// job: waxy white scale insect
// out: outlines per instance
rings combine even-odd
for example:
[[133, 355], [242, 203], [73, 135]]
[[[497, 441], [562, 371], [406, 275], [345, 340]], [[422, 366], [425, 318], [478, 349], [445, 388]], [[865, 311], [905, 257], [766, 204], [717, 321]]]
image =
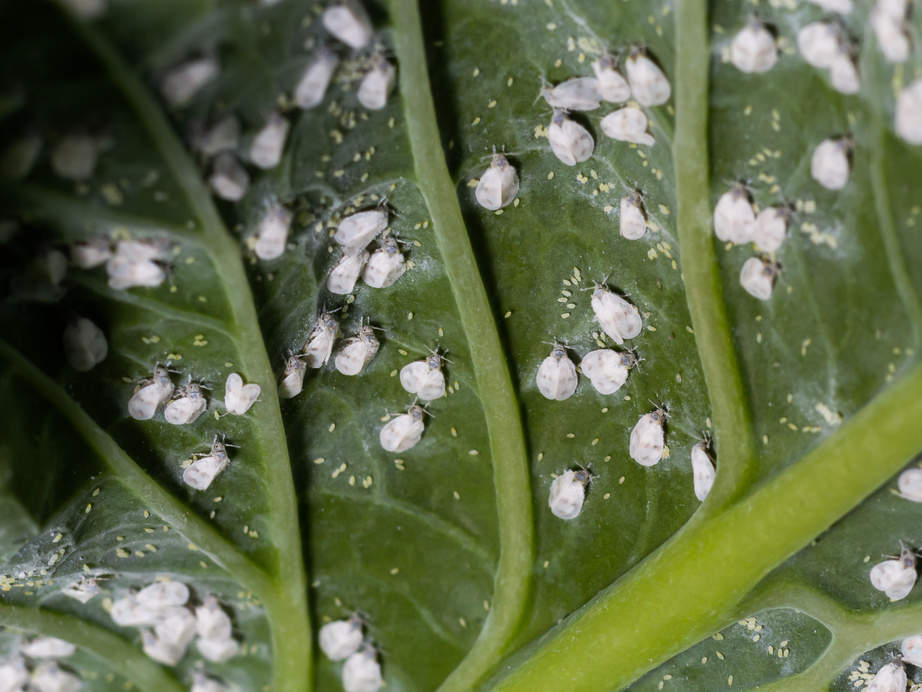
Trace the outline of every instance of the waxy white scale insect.
[[95, 579], [83, 577], [81, 581], [65, 588], [61, 589], [60, 593], [76, 600], [84, 604], [100, 593], [100, 588]]
[[70, 250], [71, 261], [81, 269], [90, 269], [102, 265], [112, 257], [112, 247], [110, 241], [106, 238], [99, 238], [88, 241], [82, 241], [71, 243]]
[[647, 107], [665, 104], [669, 100], [671, 93], [671, 86], [661, 69], [639, 49], [633, 48], [626, 62], [626, 69], [627, 77], [634, 99], [643, 106]]
[[63, 670], [54, 662], [44, 662], [33, 670], [29, 681], [31, 685], [30, 689], [34, 688], [38, 692], [79, 692], [83, 687], [83, 681], [78, 677]]
[[332, 52], [325, 48], [320, 48], [315, 53], [311, 61], [305, 69], [294, 91], [294, 101], [301, 109], [310, 110], [322, 103], [333, 75], [339, 63], [338, 57]]
[[183, 481], [192, 488], [202, 491], [207, 489], [213, 481], [226, 467], [229, 461], [225, 444], [214, 439], [209, 455], [195, 459], [183, 472]]
[[363, 250], [357, 251], [345, 248], [336, 265], [331, 270], [327, 280], [327, 287], [333, 294], [344, 295], [351, 294], [363, 268], [370, 257], [369, 253]]
[[21, 646], [20, 651], [24, 654], [32, 658], [65, 658], [74, 654], [76, 650], [76, 645], [58, 638], [47, 636], [41, 636]]
[[602, 58], [593, 62], [592, 67], [598, 81], [598, 88], [602, 100], [612, 103], [621, 103], [627, 101], [631, 95], [630, 87], [626, 79], [617, 69], [615, 60], [611, 55], [607, 55]]
[[199, 672], [194, 673], [193, 685], [190, 692], [229, 692], [228, 688], [217, 681], [206, 676]]
[[258, 224], [257, 237], [254, 252], [260, 260], [271, 260], [276, 259], [284, 253], [293, 215], [291, 211], [276, 201], [271, 201], [268, 206], [265, 214]]
[[631, 458], [643, 466], [652, 466], [657, 464], [662, 458], [664, 451], [665, 443], [663, 426], [666, 418], [666, 413], [662, 408], [658, 410], [642, 415], [630, 434], [629, 451]]
[[354, 49], [359, 50], [368, 45], [373, 37], [373, 31], [370, 20], [364, 8], [358, 0], [342, 0], [324, 10], [322, 20], [324, 27], [336, 38]]
[[79, 372], [85, 372], [90, 370], [105, 359], [108, 351], [108, 345], [104, 334], [98, 326], [89, 319], [81, 317], [74, 317], [65, 329], [63, 337], [65, 355], [72, 368]]
[[754, 231], [752, 239], [760, 250], [767, 252], [776, 252], [783, 244], [786, 236], [789, 213], [786, 208], [772, 207], [766, 207], [760, 211], [756, 218]]
[[904, 666], [901, 661], [892, 661], [882, 667], [871, 680], [864, 689], [864, 692], [905, 692], [908, 681]]
[[605, 135], [616, 140], [651, 146], [655, 144], [655, 138], [647, 132], [648, 120], [642, 110], [631, 106], [627, 106], [606, 115], [599, 123]]
[[570, 119], [563, 111], [555, 110], [548, 131], [549, 142], [553, 152], [562, 163], [573, 166], [590, 158], [594, 149], [594, 141], [588, 130], [578, 123]]
[[853, 8], [853, 4], [852, 0], [808, 0], [808, 2], [818, 6], [828, 12], [833, 12], [845, 15], [849, 15]]
[[226, 114], [205, 131], [193, 137], [193, 145], [200, 153], [209, 158], [219, 153], [236, 148], [239, 144], [241, 127], [238, 118], [232, 114]]
[[895, 113], [895, 129], [897, 134], [907, 142], [915, 145], [922, 144], [922, 78], [918, 78], [901, 90], [897, 97]]
[[365, 325], [360, 328], [358, 335], [348, 340], [345, 346], [337, 355], [334, 362], [336, 369], [344, 375], [351, 376], [357, 375], [375, 356], [379, 348], [379, 343], [371, 326]]
[[402, 414], [390, 421], [381, 429], [379, 437], [382, 448], [389, 452], [403, 452], [415, 446], [419, 441], [424, 431], [424, 423], [423, 418], [425, 411], [420, 407], [415, 405], [408, 408], [406, 414]]
[[195, 607], [196, 633], [203, 638], [213, 640], [225, 640], [231, 637], [233, 628], [231, 619], [221, 607], [217, 598], [210, 596], [205, 598], [203, 605]]
[[585, 498], [585, 488], [592, 478], [589, 471], [583, 469], [576, 471], [568, 470], [554, 480], [551, 485], [548, 502], [549, 507], [554, 515], [564, 520], [572, 520], [580, 514]]
[[385, 288], [394, 284], [406, 271], [406, 262], [396, 240], [392, 237], [386, 237], [383, 242], [381, 247], [377, 249], [371, 254], [362, 271], [362, 280], [372, 288]]
[[224, 403], [228, 413], [236, 415], [244, 415], [251, 407], [260, 395], [261, 389], [260, 385], [253, 383], [244, 384], [241, 375], [237, 373], [230, 373], [226, 379]]
[[749, 294], [761, 300], [770, 300], [775, 281], [779, 273], [778, 265], [771, 261], [760, 257], [751, 257], [743, 264], [740, 274], [740, 284]]
[[490, 167], [480, 177], [475, 190], [475, 196], [479, 204], [486, 209], [495, 211], [504, 207], [513, 202], [519, 189], [519, 179], [516, 169], [511, 165], [503, 154], [496, 153], [495, 149]]
[[879, 3], [871, 10], [870, 21], [878, 46], [885, 59], [890, 63], [897, 64], [905, 62], [910, 56], [912, 47], [910, 38], [905, 26], [905, 15], [901, 16], [888, 11], [885, 3]]
[[344, 246], [353, 251], [363, 250], [371, 241], [387, 227], [389, 213], [386, 206], [382, 205], [377, 209], [359, 212], [351, 215], [341, 220], [334, 235], [334, 240], [340, 245]]
[[212, 189], [219, 198], [231, 201], [239, 201], [247, 192], [249, 185], [249, 175], [233, 153], [225, 151], [215, 157], [212, 167], [212, 172], [208, 181]]
[[293, 355], [288, 358], [278, 389], [279, 398], [292, 398], [302, 391], [306, 367], [305, 363], [297, 355]]
[[747, 26], [737, 33], [730, 45], [730, 57], [732, 64], [744, 73], [764, 73], [771, 69], [777, 62], [778, 56], [775, 38], [762, 22], [752, 19]]
[[13, 142], [0, 159], [0, 175], [14, 181], [18, 181], [28, 176], [32, 171], [42, 149], [43, 140], [38, 134], [32, 133], [22, 136]]
[[281, 162], [282, 155], [289, 128], [289, 123], [287, 119], [277, 112], [271, 112], [264, 125], [254, 136], [250, 146], [249, 155], [251, 163], [259, 168], [268, 169], [273, 168]]
[[646, 221], [643, 210], [640, 196], [634, 192], [629, 195], [624, 197], [620, 200], [620, 220], [619, 227], [620, 235], [629, 240], [636, 240], [642, 238], [646, 232]]
[[151, 380], [144, 381], [128, 402], [128, 410], [131, 417], [137, 420], [150, 420], [160, 408], [170, 399], [174, 388], [168, 371], [164, 368], [159, 366], [154, 369]]
[[747, 190], [741, 185], [737, 184], [729, 191], [720, 196], [714, 210], [714, 226], [715, 234], [721, 241], [739, 244], [744, 244], [752, 241], [756, 226], [756, 216]]
[[922, 634], [905, 638], [901, 644], [901, 652], [903, 661], [909, 663], [918, 667], [922, 667]]
[[169, 402], [164, 409], [164, 417], [167, 422], [176, 425], [192, 424], [207, 408], [207, 402], [201, 391], [201, 386], [195, 383], [190, 383], [180, 392], [180, 396]]
[[212, 662], [219, 663], [225, 662], [236, 656], [240, 653], [240, 645], [238, 641], [232, 638], [216, 640], [200, 638], [196, 640], [196, 646], [200, 654], [206, 659]]
[[898, 479], [898, 483], [899, 495], [904, 498], [913, 502], [922, 503], [922, 469], [918, 468], [906, 469], [901, 473]]
[[593, 387], [601, 394], [613, 394], [625, 384], [630, 369], [637, 363], [637, 358], [632, 353], [626, 352], [620, 353], [610, 349], [598, 349], [587, 354], [581, 361], [580, 368], [583, 374], [589, 378]]
[[332, 661], [337, 661], [345, 659], [358, 651], [363, 643], [362, 620], [355, 615], [346, 620], [339, 620], [325, 624], [320, 630], [318, 635], [319, 645], [324, 654]]
[[543, 396], [548, 399], [562, 401], [567, 399], [575, 392], [578, 382], [576, 370], [574, 363], [568, 356], [565, 347], [555, 342], [549, 356], [543, 360], [536, 373], [536, 385]]
[[711, 458], [707, 451], [707, 444], [704, 442], [698, 442], [693, 447], [691, 451], [691, 460], [693, 475], [694, 492], [698, 500], [704, 501], [712, 488], [716, 475], [715, 467]]
[[329, 360], [335, 341], [340, 335], [339, 322], [328, 312], [324, 310], [318, 318], [303, 347], [302, 355], [307, 366], [313, 368], [319, 368]]
[[825, 22], [814, 22], [804, 26], [798, 31], [797, 38], [798, 47], [805, 61], [812, 66], [824, 69], [831, 68], [833, 63], [840, 54], [842, 45], [842, 40], [839, 29], [836, 25]]
[[601, 284], [597, 284], [594, 288], [591, 300], [591, 306], [596, 318], [604, 332], [619, 345], [626, 339], [630, 340], [639, 335], [642, 329], [642, 321], [638, 309], [633, 305]]
[[850, 165], [849, 161], [850, 143], [844, 139], [831, 139], [822, 141], [815, 149], [811, 161], [811, 176], [824, 187], [830, 190], [839, 190], [845, 187], [848, 181], [850, 173]]
[[396, 70], [388, 60], [379, 55], [374, 57], [370, 70], [365, 74], [360, 83], [357, 93], [357, 99], [362, 106], [370, 110], [381, 110], [386, 106], [388, 98], [394, 86]]
[[445, 377], [441, 370], [443, 358], [434, 352], [422, 360], [413, 362], [403, 367], [400, 372], [400, 383], [406, 391], [417, 395], [421, 400], [429, 401], [441, 398], [445, 393]]
[[834, 60], [831, 66], [830, 73], [830, 81], [834, 89], [840, 93], [848, 95], [856, 94], [860, 89], [860, 79], [854, 57], [852, 53], [850, 45], [843, 47], [839, 54]]
[[0, 689], [4, 692], [20, 692], [29, 681], [29, 672], [25, 660], [20, 657], [16, 657], [4, 661], [0, 661]]
[[870, 581], [874, 588], [885, 593], [892, 601], [900, 600], [906, 597], [912, 589], [917, 579], [915, 552], [903, 546], [899, 558], [886, 560], [874, 566], [870, 573]]
[[170, 106], [179, 107], [188, 104], [197, 93], [206, 85], [217, 77], [219, 72], [219, 65], [213, 57], [205, 57], [187, 61], [175, 66], [166, 73], [160, 83], [160, 91]]
[[593, 78], [574, 78], [554, 86], [546, 84], [542, 87], [540, 94], [552, 108], [570, 111], [584, 111], [593, 110], [599, 107], [601, 99], [599, 80]]
[[73, 133], [66, 136], [57, 143], [52, 152], [51, 163], [53, 171], [60, 177], [70, 180], [81, 181], [89, 179], [92, 175], [96, 167], [98, 152], [98, 143], [87, 133]]
[[384, 685], [381, 669], [375, 650], [370, 647], [365, 647], [360, 651], [353, 654], [347, 659], [342, 670], [342, 678], [344, 692], [378, 692]]

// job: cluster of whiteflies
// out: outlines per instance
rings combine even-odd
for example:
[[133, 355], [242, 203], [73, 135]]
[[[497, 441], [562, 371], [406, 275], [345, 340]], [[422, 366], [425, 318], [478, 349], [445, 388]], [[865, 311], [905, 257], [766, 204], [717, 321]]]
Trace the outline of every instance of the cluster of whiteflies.
[[318, 634], [319, 645], [324, 654], [333, 662], [345, 660], [342, 670], [342, 682], [345, 692], [376, 692], [384, 686], [381, 666], [378, 657], [378, 653], [372, 642], [366, 640], [363, 631], [363, 621], [356, 613], [347, 619], [326, 623], [320, 630]]
[[29, 641], [24, 641], [20, 644], [18, 654], [0, 661], [0, 692], [77, 692], [83, 688], [83, 683], [80, 677], [62, 667], [59, 663], [59, 659], [67, 658], [75, 653], [76, 647], [71, 643], [54, 637], [42, 636]]
[[73, 264], [82, 269], [88, 270], [104, 265], [108, 276], [108, 283], [111, 288], [122, 290], [135, 287], [158, 287], [166, 279], [168, 262], [173, 252], [173, 244], [168, 238], [155, 238], [144, 240], [124, 239], [113, 242], [108, 238], [103, 237], [85, 241], [71, 243], [70, 253]]
[[222, 664], [240, 653], [240, 644], [233, 636], [233, 626], [230, 616], [225, 612], [216, 598], [207, 596], [201, 604], [193, 607], [190, 603], [190, 590], [184, 583], [173, 581], [157, 581], [136, 592], [131, 592], [113, 603], [110, 612], [113, 622], [118, 626], [140, 628], [144, 652], [152, 659], [165, 665], [174, 666], [185, 656], [188, 648], [194, 641], [198, 652], [209, 661]]

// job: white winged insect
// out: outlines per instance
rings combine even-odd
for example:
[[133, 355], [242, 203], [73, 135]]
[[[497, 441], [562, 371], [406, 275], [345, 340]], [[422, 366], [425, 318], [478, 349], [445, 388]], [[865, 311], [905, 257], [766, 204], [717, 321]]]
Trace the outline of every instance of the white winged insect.
[[410, 449], [418, 443], [424, 431], [424, 414], [426, 413], [422, 407], [413, 404], [407, 409], [407, 413], [397, 416], [384, 425], [379, 434], [380, 444], [385, 451], [398, 453]]
[[359, 651], [348, 657], [342, 669], [342, 678], [344, 692], [378, 692], [384, 685], [380, 663], [378, 662], [376, 650], [369, 646], [365, 646]]
[[665, 104], [669, 100], [671, 93], [670, 83], [658, 65], [638, 48], [632, 48], [626, 63], [627, 78], [634, 99], [643, 106], [647, 107]]
[[400, 372], [400, 383], [406, 391], [417, 395], [421, 400], [429, 401], [441, 398], [445, 393], [445, 376], [441, 369], [443, 359], [437, 352], [433, 351], [425, 359], [413, 362], [403, 367]]
[[310, 62], [305, 69], [294, 91], [294, 100], [298, 107], [305, 110], [310, 110], [321, 104], [324, 99], [332, 77], [339, 63], [338, 57], [329, 49], [321, 47], [314, 54]]
[[356, 283], [370, 255], [367, 251], [344, 248], [343, 252], [336, 264], [331, 270], [327, 280], [327, 287], [333, 294], [344, 295], [352, 293]]
[[481, 176], [475, 189], [475, 197], [479, 204], [486, 209], [494, 211], [502, 208], [513, 202], [519, 190], [519, 178], [515, 167], [511, 165], [503, 154], [496, 153], [494, 148], [491, 165]]
[[548, 504], [553, 514], [564, 520], [572, 520], [580, 514], [584, 503], [586, 487], [594, 477], [586, 468], [575, 471], [569, 469], [552, 481], [549, 495]]
[[853, 53], [851, 45], [847, 44], [842, 47], [839, 54], [834, 60], [830, 69], [830, 82], [835, 90], [843, 94], [850, 95], [858, 93], [860, 89], [860, 78]]
[[353, 376], [359, 374], [374, 357], [379, 349], [379, 343], [374, 334], [374, 329], [369, 325], [363, 325], [356, 336], [347, 340], [346, 344], [337, 355], [334, 362], [336, 368], [342, 375]]
[[751, 257], [743, 264], [740, 274], [740, 284], [749, 294], [761, 300], [766, 301], [770, 299], [773, 291], [774, 284], [780, 272], [779, 266], [774, 262], [768, 259], [760, 257]]
[[105, 359], [108, 349], [106, 337], [100, 328], [93, 322], [86, 318], [74, 316], [65, 329], [63, 337], [65, 355], [72, 368], [79, 372], [87, 372]]
[[642, 321], [637, 307], [608, 289], [604, 284], [596, 284], [593, 289], [591, 301], [591, 306], [596, 318], [604, 332], [619, 345], [625, 340], [629, 340], [638, 336], [642, 330]]
[[0, 690], [4, 690], [4, 692], [20, 692], [29, 681], [30, 673], [25, 661], [22, 657], [15, 657], [0, 661]]
[[240, 374], [236, 373], [232, 373], [226, 378], [224, 403], [228, 413], [235, 415], [244, 415], [251, 407], [259, 397], [261, 390], [260, 385], [253, 383], [243, 384], [243, 380]]
[[824, 140], [814, 150], [811, 160], [811, 176], [824, 187], [830, 190], [839, 190], [845, 187], [848, 181], [850, 173], [850, 166], [849, 157], [851, 149], [851, 143], [845, 138]]
[[871, 10], [870, 23], [875, 35], [877, 44], [882, 54], [887, 61], [894, 64], [900, 64], [909, 59], [912, 51], [912, 43], [905, 24], [905, 18], [890, 13], [879, 3]]
[[907, 686], [908, 680], [903, 663], [899, 660], [893, 660], [880, 668], [864, 689], [864, 692], [905, 692]]
[[230, 692], [228, 688], [216, 680], [208, 677], [200, 672], [194, 672], [193, 685], [190, 692]]
[[575, 392], [578, 382], [576, 368], [573, 362], [567, 354], [566, 348], [559, 343], [555, 342], [549, 356], [543, 360], [537, 371], [536, 378], [536, 384], [541, 394], [547, 399], [562, 401], [567, 399]]
[[193, 146], [202, 154], [208, 158], [225, 151], [236, 148], [239, 144], [241, 128], [239, 119], [231, 112], [221, 117], [206, 130], [195, 134], [192, 139]]
[[693, 446], [691, 453], [691, 460], [693, 476], [694, 491], [698, 500], [704, 501], [712, 487], [716, 476], [716, 472], [714, 464], [708, 452], [708, 443], [705, 441], [700, 441]]
[[388, 98], [394, 86], [396, 74], [396, 69], [386, 58], [377, 54], [373, 59], [371, 67], [361, 80], [357, 93], [357, 99], [362, 106], [370, 110], [381, 110], [386, 106]]
[[870, 573], [870, 580], [873, 587], [878, 590], [884, 592], [893, 601], [901, 600], [909, 594], [917, 580], [916, 563], [916, 556], [914, 552], [902, 545], [900, 557], [886, 560], [874, 566]]
[[648, 119], [641, 109], [631, 106], [625, 106], [605, 116], [600, 122], [601, 129], [605, 135], [616, 140], [649, 146], [654, 146], [656, 139], [647, 132]]
[[210, 187], [219, 198], [230, 201], [239, 201], [247, 192], [250, 180], [247, 172], [233, 153], [226, 151], [216, 155], [212, 165], [212, 172], [208, 180]]
[[112, 256], [112, 245], [108, 238], [103, 237], [85, 241], [78, 241], [71, 244], [70, 249], [70, 255], [72, 263], [82, 269], [91, 269], [106, 263]]
[[162, 581], [156, 581], [141, 589], [135, 596], [136, 602], [141, 606], [149, 609], [162, 610], [186, 605], [190, 597], [190, 591], [187, 585], [182, 582], [174, 580], [166, 580]]
[[165, 612], [163, 617], [155, 626], [155, 635], [160, 642], [174, 647], [184, 655], [186, 649], [196, 635], [196, 617], [188, 608], [174, 608]]
[[847, 15], [853, 10], [853, 4], [852, 0], [807, 0], [812, 4], [816, 5], [826, 11]]
[[271, 112], [263, 126], [253, 137], [249, 151], [249, 157], [252, 164], [263, 169], [275, 168], [281, 161], [285, 143], [290, 125], [287, 119], [277, 112]]
[[743, 29], [738, 32], [731, 43], [730, 50], [730, 60], [736, 68], [745, 73], [765, 73], [777, 64], [778, 54], [775, 38], [765, 25], [757, 19], [753, 18]]
[[574, 78], [561, 83], [555, 86], [545, 83], [539, 93], [552, 108], [570, 111], [584, 111], [593, 110], [599, 107], [602, 98], [598, 78]]
[[598, 81], [599, 92], [602, 100], [612, 103], [621, 103], [627, 101], [631, 94], [630, 87], [626, 79], [617, 68], [617, 61], [610, 55], [605, 55], [600, 59], [593, 62], [592, 67]]
[[367, 46], [373, 38], [373, 29], [369, 18], [362, 4], [357, 0], [340, 0], [323, 11], [322, 20], [324, 27], [337, 39], [354, 49], [359, 50]]
[[548, 129], [548, 139], [553, 152], [561, 162], [569, 166], [573, 166], [590, 158], [594, 149], [594, 141], [591, 135], [585, 127], [569, 118], [563, 110], [555, 110], [552, 116], [551, 123]]
[[101, 590], [95, 578], [82, 577], [80, 581], [67, 587], [61, 589], [60, 593], [84, 604], [100, 593]]
[[201, 386], [196, 383], [190, 383], [180, 391], [179, 395], [167, 404], [164, 410], [164, 418], [170, 423], [176, 425], [184, 425], [193, 423], [207, 408], [207, 402], [201, 390]]
[[231, 637], [224, 639], [209, 639], [200, 637], [196, 641], [196, 646], [199, 652], [205, 659], [215, 663], [223, 663], [238, 655], [241, 649], [239, 642], [235, 639]]
[[195, 608], [196, 632], [199, 637], [215, 641], [221, 641], [231, 638], [233, 627], [230, 616], [223, 609], [215, 596], [207, 596], [202, 605]]
[[268, 204], [264, 214], [258, 225], [257, 233], [254, 251], [258, 258], [262, 260], [271, 260], [276, 259], [284, 253], [290, 229], [291, 222], [293, 215], [291, 211], [273, 199]]
[[612, 394], [618, 391], [626, 382], [630, 369], [636, 364], [638, 359], [632, 352], [619, 352], [609, 349], [597, 349], [585, 355], [580, 364], [580, 368], [583, 374], [589, 378], [594, 389], [601, 394]]
[[664, 424], [666, 419], [665, 409], [659, 408], [652, 412], [642, 415], [630, 434], [629, 449], [630, 457], [643, 466], [652, 466], [657, 464], [663, 457], [665, 446]]
[[831, 68], [834, 62], [840, 53], [843, 42], [840, 29], [837, 25], [827, 22], [813, 22], [802, 27], [797, 33], [797, 43], [801, 54], [806, 62], [812, 66], [823, 69]]
[[83, 681], [79, 677], [60, 668], [56, 662], [51, 661], [42, 663], [33, 670], [29, 681], [31, 685], [29, 689], [34, 689], [40, 692], [77, 692], [83, 688]]
[[145, 654], [153, 660], [164, 665], [171, 666], [175, 666], [185, 656], [186, 648], [165, 640], [161, 640], [156, 633], [147, 630], [143, 630], [141, 634], [142, 648]]
[[303, 384], [306, 368], [304, 361], [297, 355], [292, 355], [287, 359], [285, 368], [278, 387], [278, 391], [279, 397], [285, 399], [292, 398], [301, 392], [303, 388]]
[[407, 268], [404, 256], [400, 249], [398, 242], [394, 237], [390, 236], [385, 238], [381, 246], [371, 254], [362, 271], [362, 280], [369, 286], [373, 288], [385, 288], [391, 286], [405, 273]]
[[918, 667], [922, 667], [922, 634], [917, 634], [903, 639], [901, 645], [901, 653], [903, 661], [909, 663]]
[[223, 441], [219, 442], [215, 436], [209, 455], [196, 458], [184, 471], [182, 478], [185, 483], [194, 489], [202, 491], [206, 490], [214, 480], [226, 467], [229, 461], [226, 449], [226, 445]]
[[143, 382], [128, 402], [128, 411], [132, 418], [139, 420], [150, 420], [156, 413], [170, 398], [174, 389], [169, 372], [166, 368], [159, 366], [153, 370], [152, 378]]
[[641, 196], [635, 192], [633, 192], [622, 198], [620, 202], [620, 216], [619, 231], [621, 236], [629, 240], [636, 240], [642, 238], [646, 232], [646, 221], [643, 209]]
[[175, 107], [180, 107], [188, 104], [201, 89], [218, 76], [220, 69], [216, 60], [212, 57], [203, 57], [185, 61], [171, 68], [163, 77], [160, 82], [160, 89], [161, 93], [169, 105]]
[[784, 207], [766, 207], [760, 211], [756, 217], [755, 227], [752, 239], [760, 250], [766, 252], [777, 252], [785, 242], [790, 211]]
[[356, 613], [347, 619], [330, 622], [326, 624], [319, 630], [318, 637], [319, 646], [328, 659], [335, 661], [346, 659], [360, 649], [364, 639], [363, 632], [363, 623]]
[[922, 469], [918, 468], [912, 468], [906, 470], [901, 473], [898, 479], [898, 484], [899, 496], [913, 502], [922, 503]]
[[330, 312], [323, 310], [318, 318], [305, 342], [301, 355], [305, 360], [307, 366], [313, 368], [319, 368], [329, 360], [336, 340], [340, 335], [339, 323]]
[[69, 642], [58, 638], [47, 636], [41, 636], [22, 645], [20, 651], [27, 656], [34, 658], [65, 658], [74, 654], [76, 650], [76, 646]]
[[76, 132], [67, 135], [56, 144], [52, 151], [51, 164], [54, 173], [60, 177], [68, 180], [81, 181], [89, 179], [93, 174], [97, 163], [99, 148], [97, 141], [88, 133]]
[[378, 208], [355, 213], [341, 220], [334, 235], [334, 240], [340, 245], [354, 251], [361, 251], [379, 234], [387, 228], [389, 215], [386, 204], [382, 203]]
[[756, 217], [750, 196], [744, 185], [738, 183], [720, 197], [714, 209], [713, 221], [715, 234], [721, 241], [739, 244], [744, 244], [752, 241], [756, 226]]
[[922, 78], [917, 78], [901, 90], [897, 96], [895, 114], [895, 129], [897, 134], [908, 143], [915, 145], [922, 144]]

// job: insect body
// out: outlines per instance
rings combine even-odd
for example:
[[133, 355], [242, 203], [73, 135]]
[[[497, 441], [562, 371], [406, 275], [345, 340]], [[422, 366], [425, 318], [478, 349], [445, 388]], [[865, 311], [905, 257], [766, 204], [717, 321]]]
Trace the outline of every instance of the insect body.
[[191, 382], [182, 392], [181, 396], [169, 402], [164, 411], [164, 416], [167, 422], [176, 425], [183, 425], [193, 423], [207, 407], [207, 402], [202, 394], [200, 385]]
[[305, 342], [302, 355], [307, 366], [313, 368], [318, 368], [325, 364], [330, 358], [335, 341], [340, 335], [339, 324], [330, 312], [323, 311], [317, 320], [310, 334]]
[[362, 271], [362, 279], [368, 285], [374, 288], [385, 288], [394, 284], [406, 271], [406, 262], [396, 240], [392, 237], [388, 237], [383, 240], [382, 246], [373, 252], [370, 256]]
[[362, 326], [357, 336], [349, 339], [344, 347], [337, 355], [334, 362], [336, 369], [341, 373], [348, 376], [358, 375], [364, 367], [373, 359], [379, 348], [379, 343], [371, 326]]
[[632, 459], [643, 466], [652, 466], [657, 464], [662, 458], [665, 446], [663, 426], [667, 415], [663, 409], [658, 410], [642, 415], [630, 434], [629, 452]]
[[647, 132], [648, 124], [648, 119], [641, 109], [630, 106], [626, 106], [605, 116], [600, 122], [603, 133], [609, 137], [621, 141], [650, 146], [655, 144], [655, 138]]
[[385, 425], [380, 431], [379, 438], [382, 448], [389, 452], [402, 452], [412, 448], [419, 442], [424, 431], [424, 423], [423, 419], [424, 411], [421, 407], [415, 405], [408, 408], [406, 413], [396, 417]]
[[129, 414], [137, 420], [150, 420], [159, 409], [169, 400], [174, 388], [168, 371], [164, 368], [158, 366], [153, 372], [151, 379], [144, 382], [129, 400], [128, 407]]
[[588, 353], [582, 360], [580, 366], [582, 373], [587, 376], [595, 389], [602, 394], [612, 394], [619, 390], [625, 383], [630, 369], [638, 361], [632, 353], [621, 353], [608, 349], [600, 349]]
[[571, 520], [577, 517], [581, 512], [585, 497], [585, 488], [592, 478], [589, 471], [583, 469], [576, 471], [568, 470], [554, 480], [551, 486], [548, 503], [554, 515], [565, 520]]
[[63, 334], [65, 355], [70, 365], [79, 372], [85, 372], [90, 370], [105, 359], [108, 351], [107, 341], [103, 332], [91, 320], [78, 316], [69, 323]]
[[347, 658], [359, 650], [363, 642], [362, 623], [360, 618], [354, 616], [344, 620], [340, 620], [328, 623], [321, 627], [318, 636], [319, 645], [324, 654], [332, 661], [339, 661]]
[[441, 398], [445, 393], [445, 377], [441, 370], [443, 358], [434, 352], [422, 361], [416, 361], [403, 367], [400, 372], [400, 383], [406, 391], [417, 395], [421, 400], [429, 401]]
[[561, 401], [569, 398], [575, 391], [578, 383], [575, 365], [568, 356], [565, 348], [560, 343], [555, 343], [549, 356], [543, 360], [537, 371], [536, 380], [536, 385], [543, 396], [548, 399]]
[[183, 474], [183, 481], [192, 488], [202, 491], [207, 489], [213, 481], [228, 465], [228, 457], [225, 445], [215, 439], [209, 455], [195, 459], [185, 470]]
[[591, 300], [591, 307], [603, 331], [619, 345], [626, 339], [632, 339], [639, 335], [642, 329], [642, 322], [638, 309], [623, 298], [610, 291], [605, 285], [597, 284], [594, 289]]
[[694, 491], [696, 496], [700, 501], [704, 501], [711, 489], [716, 477], [716, 473], [713, 462], [707, 451], [707, 444], [704, 442], [699, 442], [693, 446], [691, 453], [691, 459], [693, 474]]
[[588, 131], [583, 126], [567, 117], [563, 110], [555, 110], [548, 131], [549, 142], [553, 152], [562, 163], [573, 166], [590, 158], [594, 149], [594, 141]]
[[231, 373], [227, 378], [225, 388], [225, 397], [224, 402], [228, 413], [236, 415], [244, 415], [250, 408], [260, 395], [261, 390], [260, 385], [254, 383], [244, 384], [241, 376], [237, 373]]
[[869, 576], [873, 587], [883, 592], [893, 601], [901, 600], [909, 594], [917, 580], [916, 565], [916, 557], [914, 552], [907, 548], [903, 547], [899, 558], [887, 560], [876, 565], [872, 569]]
[[516, 170], [502, 154], [494, 153], [491, 165], [480, 178], [475, 191], [475, 197], [480, 205], [489, 210], [498, 210], [508, 205], [514, 200], [519, 189], [519, 180]]

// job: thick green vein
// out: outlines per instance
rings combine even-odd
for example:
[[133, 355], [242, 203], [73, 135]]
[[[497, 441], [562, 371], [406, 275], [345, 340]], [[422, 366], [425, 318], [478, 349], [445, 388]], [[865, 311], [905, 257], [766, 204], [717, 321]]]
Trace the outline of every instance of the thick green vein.
[[262, 453], [268, 472], [265, 482], [271, 499], [272, 538], [279, 555], [275, 592], [264, 594], [272, 630], [275, 688], [279, 692], [304, 692], [312, 687], [312, 657], [304, 652], [311, 652], [311, 629], [308, 617], [307, 586], [297, 500], [273, 371], [264, 344], [252, 295], [242, 262], [240, 247], [225, 227], [198, 170], [191, 160], [160, 107], [133, 69], [128, 66], [110, 43], [89, 24], [73, 20], [75, 30], [96, 55], [136, 114], [182, 189], [201, 226], [208, 252], [228, 298], [237, 328], [240, 366], [245, 379], [262, 384], [261, 402], [250, 411], [261, 434], [254, 442]]
[[470, 347], [473, 368], [489, 434], [499, 521], [500, 555], [496, 573], [493, 603], [485, 625], [469, 654], [441, 686], [442, 692], [468, 690], [490, 669], [509, 644], [529, 602], [534, 551], [532, 502], [527, 454], [516, 395], [489, 302], [461, 214], [454, 185], [448, 173], [438, 129], [430, 88], [419, 10], [416, 0], [390, 0], [391, 17], [395, 28], [396, 51], [400, 67], [400, 87], [418, 183], [432, 217], [436, 239], [455, 298]]
[[707, 20], [707, 3], [703, 0], [683, 0], [676, 5], [676, 25], [677, 43], [674, 83], [677, 126], [673, 152], [677, 190], [677, 226], [683, 278], [696, 343], [711, 404], [718, 472], [714, 487], [705, 505], [705, 510], [714, 509], [745, 489], [747, 478], [755, 462], [750, 409], [746, 397], [727, 313], [711, 224], [708, 114], [710, 45]]
[[134, 646], [111, 631], [71, 615], [30, 607], [0, 603], [0, 626], [21, 628], [33, 633], [60, 638], [74, 644], [105, 662], [111, 670], [145, 692], [185, 692], [186, 688], [166, 669], [154, 662]]

